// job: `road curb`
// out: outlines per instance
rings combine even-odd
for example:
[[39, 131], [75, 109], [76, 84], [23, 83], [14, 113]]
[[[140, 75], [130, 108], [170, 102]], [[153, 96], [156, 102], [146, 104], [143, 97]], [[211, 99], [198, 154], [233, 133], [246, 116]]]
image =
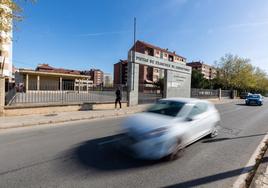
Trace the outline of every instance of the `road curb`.
[[[260, 163], [258, 167], [250, 185], [250, 188], [261, 188], [267, 186], [268, 174], [268, 168], [266, 160], [268, 157], [268, 151], [266, 150], [264, 155], [263, 156], [260, 160], [259, 163]], [[263, 164], [263, 162], [264, 158], [265, 160]]]
[[132, 111], [130, 112], [118, 113], [106, 115], [100, 114], [102, 115], [91, 116], [87, 117], [75, 118], [60, 120], [50, 120], [33, 123], [29, 123], [25, 124], [25, 123], [19, 125], [15, 125], [3, 127], [0, 128], [0, 131], [3, 130], [19, 128], [24, 127], [29, 127], [41, 125], [47, 125], [57, 123], [71, 122], [75, 121], [88, 120], [98, 119], [105, 118], [118, 117], [122, 117], [127, 115], [136, 113], [141, 112], [145, 109], [141, 109], [141, 110]]
[[242, 188], [249, 187], [250, 184], [258, 167], [260, 163], [260, 161], [265, 153], [264, 151], [263, 151], [265, 147], [267, 151], [267, 147], [268, 135], [267, 133], [260, 143], [257, 148], [254, 152], [247, 164], [245, 165], [243, 170], [240, 175], [235, 182], [232, 187], [237, 188]]

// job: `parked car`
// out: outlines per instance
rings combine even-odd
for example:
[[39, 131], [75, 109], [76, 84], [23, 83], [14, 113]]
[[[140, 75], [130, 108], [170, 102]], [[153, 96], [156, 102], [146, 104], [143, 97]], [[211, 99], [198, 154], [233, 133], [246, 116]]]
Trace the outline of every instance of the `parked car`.
[[263, 105], [263, 96], [259, 94], [252, 94], [248, 96], [247, 97], [245, 101], [245, 104], [248, 105], [259, 105], [259, 106]]
[[250, 95], [252, 94], [248, 92], [241, 92], [240, 97], [241, 99], [245, 99]]
[[196, 99], [176, 98], [171, 98], [167, 99], [163, 99], [159, 101], [144, 112], [132, 116], [127, 118], [122, 125], [124, 133], [120, 142], [120, 146], [124, 148], [136, 158], [156, 160], [165, 157], [170, 160], [176, 159], [180, 150], [184, 148], [188, 145], [208, 135], [211, 137], [215, 137], [218, 133], [217, 126], [220, 121], [220, 116], [214, 105], [208, 101]]

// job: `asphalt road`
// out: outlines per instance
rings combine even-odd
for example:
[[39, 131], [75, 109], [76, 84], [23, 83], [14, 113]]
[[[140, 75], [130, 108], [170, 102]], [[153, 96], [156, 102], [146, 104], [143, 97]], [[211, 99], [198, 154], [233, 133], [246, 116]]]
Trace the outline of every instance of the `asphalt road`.
[[227, 104], [217, 105], [222, 119], [219, 136], [213, 139], [205, 138], [187, 147], [179, 159], [172, 162], [148, 162], [135, 160], [116, 152], [109, 141], [118, 133], [120, 123], [123, 118], [112, 118], [100, 120], [84, 121], [61, 124], [20, 129], [8, 131], [0, 132], [0, 188], [25, 187], [112, 187], [191, 187], [195, 186], [200, 187], [230, 187], [241, 172], [265, 134], [268, 130], [268, 103], [261, 107], [253, 106], [246, 106], [234, 103]]

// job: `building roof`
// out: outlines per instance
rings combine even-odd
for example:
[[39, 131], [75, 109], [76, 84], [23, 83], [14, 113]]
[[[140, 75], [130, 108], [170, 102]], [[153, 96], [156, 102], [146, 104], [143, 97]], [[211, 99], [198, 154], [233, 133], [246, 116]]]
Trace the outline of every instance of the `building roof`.
[[114, 64], [114, 65], [122, 63], [123, 64], [127, 64], [128, 62], [128, 60], [124, 60], [120, 59], [119, 62]]
[[81, 75], [81, 72], [77, 70], [72, 70], [68, 69], [58, 68], [53, 67], [48, 64], [39, 64], [36, 69], [36, 71], [43, 72], [50, 72], [59, 73], [68, 74]]
[[203, 63], [205, 62], [197, 61], [192, 61], [194, 62], [190, 62], [185, 65], [190, 66], [199, 66], [204, 65], [209, 67], [214, 68], [213, 66]]
[[[170, 55], [174, 55], [184, 59], [186, 59], [186, 58], [175, 53], [177, 52], [174, 51], [172, 52], [167, 49], [161, 48], [157, 46], [153, 45], [143, 41], [137, 40], [138, 41], [135, 43], [140, 43], [146, 46], [151, 48], [156, 49], [169, 54]], [[132, 50], [134, 47], [133, 45]]]
[[67, 77], [72, 78], [77, 78], [90, 79], [90, 76], [77, 74], [65, 73], [54, 72], [40, 71], [25, 69], [19, 69], [19, 71], [18, 72], [23, 74], [36, 75], [40, 75], [55, 76]]
[[102, 70], [98, 69], [90, 69], [90, 71], [97, 71], [104, 72]]

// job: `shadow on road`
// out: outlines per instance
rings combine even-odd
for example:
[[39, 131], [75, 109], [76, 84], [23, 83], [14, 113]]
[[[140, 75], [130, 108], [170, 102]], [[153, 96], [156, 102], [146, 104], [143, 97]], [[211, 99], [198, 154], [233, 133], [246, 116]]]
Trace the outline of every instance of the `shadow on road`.
[[243, 103], [238, 103], [240, 104], [235, 104], [239, 106], [244, 106], [251, 107], [260, 106], [256, 104], [247, 105]]
[[[216, 174], [213, 175], [200, 178], [187, 181], [172, 185], [168, 186], [165, 187], [167, 188], [175, 188], [190, 187], [199, 186], [213, 182], [225, 179], [234, 177], [239, 175], [244, 172], [245, 173], [249, 171], [254, 167], [252, 166], [247, 166], [249, 167], [241, 168], [224, 172]], [[268, 158], [266, 157], [262, 159], [262, 163], [266, 163], [268, 162]]]
[[255, 137], [259, 136], [263, 136], [267, 134], [268, 133], [260, 133], [262, 134], [258, 134], [245, 136], [236, 137], [228, 138], [224, 137], [226, 138], [219, 138], [207, 140], [202, 141], [202, 143], [210, 143], [224, 141], [228, 140], [232, 140], [244, 138]]
[[247, 106], [247, 105], [243, 103], [239, 103], [235, 105], [242, 106]]
[[110, 171], [123, 170], [135, 168], [139, 168], [154, 165], [160, 163], [156, 161], [145, 161], [134, 159], [129, 156], [127, 156], [115, 149], [115, 145], [112, 141], [119, 135], [115, 135], [111, 136], [90, 140], [83, 143], [73, 150], [73, 154], [78, 163], [84, 167], [88, 169], [89, 168], [102, 171]]

